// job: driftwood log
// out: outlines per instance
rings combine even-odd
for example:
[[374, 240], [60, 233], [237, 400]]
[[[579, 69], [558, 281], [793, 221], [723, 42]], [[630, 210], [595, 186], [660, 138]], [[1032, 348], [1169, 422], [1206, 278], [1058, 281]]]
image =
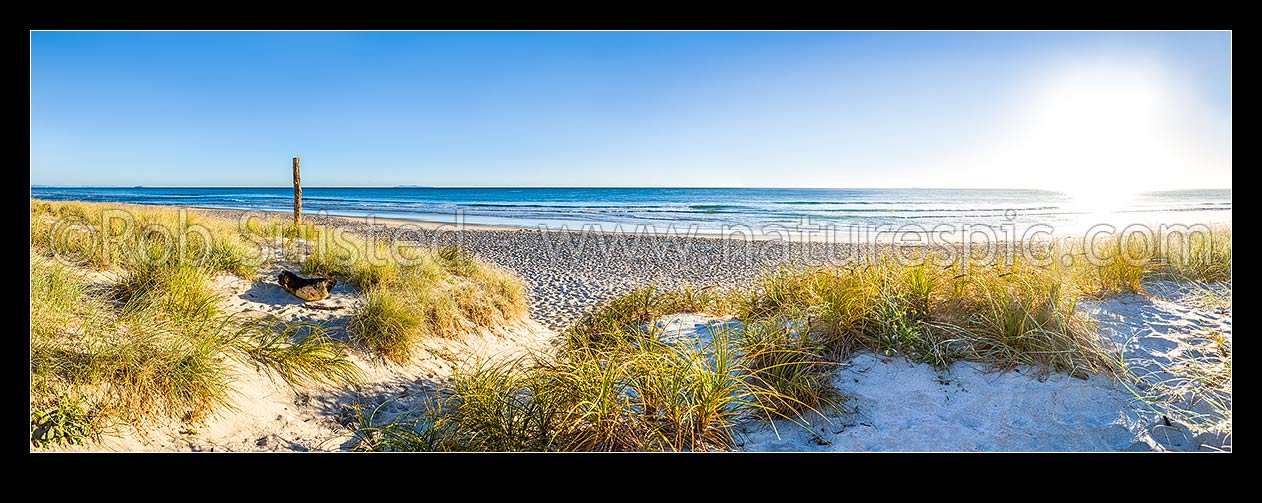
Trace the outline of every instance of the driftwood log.
[[277, 279], [280, 286], [288, 292], [305, 301], [317, 301], [327, 298], [331, 290], [337, 283], [337, 279], [324, 277], [315, 277], [305, 278], [286, 270], [282, 270]]

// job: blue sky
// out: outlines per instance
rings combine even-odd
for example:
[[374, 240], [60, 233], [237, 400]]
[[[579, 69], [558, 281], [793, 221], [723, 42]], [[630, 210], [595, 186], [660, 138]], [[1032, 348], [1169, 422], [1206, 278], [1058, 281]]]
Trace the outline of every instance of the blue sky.
[[305, 185], [565, 186], [990, 187], [1057, 188], [1080, 184], [1076, 177], [1099, 176], [1099, 185], [1139, 178], [1154, 188], [1231, 187], [1231, 34], [1223, 32], [113, 32], [32, 32], [31, 37], [31, 183], [54, 185], [288, 185], [290, 156], [302, 156]]

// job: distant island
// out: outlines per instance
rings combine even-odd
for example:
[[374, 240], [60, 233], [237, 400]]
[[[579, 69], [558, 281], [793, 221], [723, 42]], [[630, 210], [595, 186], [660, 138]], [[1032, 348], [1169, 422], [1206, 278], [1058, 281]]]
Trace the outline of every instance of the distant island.
[[433, 186], [421, 185], [397, 185], [393, 188], [434, 188]]

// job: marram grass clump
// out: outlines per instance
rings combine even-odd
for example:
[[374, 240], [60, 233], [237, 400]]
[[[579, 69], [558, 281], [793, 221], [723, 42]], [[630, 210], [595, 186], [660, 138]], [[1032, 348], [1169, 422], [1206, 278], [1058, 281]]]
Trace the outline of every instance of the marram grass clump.
[[841, 359], [854, 349], [907, 356], [911, 360], [944, 367], [957, 360], [976, 361], [1003, 368], [1032, 364], [1048, 371], [1075, 373], [1112, 373], [1113, 361], [1096, 338], [1092, 322], [1076, 308], [1080, 292], [1073, 289], [1072, 284], [1052, 271], [1018, 261], [985, 267], [973, 266], [966, 271], [927, 263], [907, 263], [889, 259], [878, 259], [864, 266], [778, 270], [763, 277], [746, 297], [738, 315], [747, 322], [794, 313], [809, 319], [810, 329], [825, 340], [827, 354]]
[[1146, 280], [1159, 279], [1187, 282], [1230, 282], [1232, 277], [1232, 243], [1230, 227], [1200, 227], [1111, 234], [1092, 241], [1070, 242], [1052, 250], [1057, 258], [1068, 257], [1053, 266], [1066, 280], [1073, 283], [1083, 294], [1099, 298], [1121, 293], [1145, 293], [1141, 284]]
[[[91, 294], [85, 282], [69, 268], [34, 256], [31, 267], [31, 342], [32, 406], [37, 409], [53, 407], [63, 395], [81, 397], [82, 407], [103, 424], [111, 420], [137, 422], [165, 417], [194, 421], [203, 419], [220, 408], [231, 407], [231, 392], [235, 374], [226, 359], [255, 363], [277, 373], [286, 381], [296, 385], [353, 383], [361, 372], [346, 359], [344, 348], [319, 328], [270, 320], [245, 322], [203, 311], [172, 310], [165, 302], [132, 302], [119, 306], [104, 295]], [[173, 294], [155, 289], [148, 292], [163, 296]]]
[[215, 407], [226, 403], [231, 378], [219, 358], [223, 343], [209, 335], [215, 322], [208, 318], [193, 320], [165, 310], [165, 306], [128, 304], [125, 309], [119, 309], [105, 299], [89, 293], [83, 280], [62, 265], [33, 257], [31, 268], [32, 327], [31, 334], [32, 404], [38, 407], [49, 406], [57, 396], [65, 394], [85, 397], [89, 407], [105, 416], [133, 421], [164, 416], [202, 418]]
[[319, 243], [303, 265], [303, 272], [337, 275], [363, 288], [363, 298], [352, 313], [347, 327], [352, 339], [387, 361], [403, 363], [410, 359], [419, 342], [430, 337], [450, 338], [480, 330], [493, 329], [520, 318], [526, 311], [525, 288], [521, 280], [505, 270], [455, 248], [432, 250], [373, 242], [350, 235]]
[[606, 301], [586, 313], [565, 330], [565, 335], [572, 345], [600, 344], [621, 339], [620, 335], [636, 329], [639, 325], [668, 314], [687, 312], [703, 312], [713, 314], [724, 314], [730, 309], [731, 299], [735, 294], [711, 288], [698, 288], [688, 285], [672, 290], [664, 290], [651, 285], [636, 288], [629, 292]]
[[713, 325], [710, 340], [695, 344], [667, 342], [653, 325], [642, 331], [639, 325], [665, 313], [725, 308], [726, 299], [690, 288], [669, 292], [647, 287], [611, 300], [569, 329], [566, 344], [553, 353], [535, 354], [512, 361], [476, 364], [457, 372], [435, 401], [423, 409], [391, 417], [378, 407], [361, 409], [358, 449], [378, 451], [677, 451], [731, 450], [738, 442], [740, 425], [745, 421], [781, 419], [807, 426], [801, 417], [810, 412], [823, 412], [839, 406], [841, 396], [830, 378], [838, 365], [825, 356], [823, 340], [806, 330], [803, 320], [780, 319], [754, 323], [739, 331]]
[[331, 336], [326, 326], [312, 323], [287, 323], [274, 318], [263, 318], [244, 322], [241, 327], [234, 335], [234, 347], [247, 361], [267, 370], [295, 388], [318, 386], [337, 386], [358, 383], [363, 377], [363, 371], [349, 360], [345, 343]]
[[45, 255], [100, 270], [121, 267], [126, 269], [139, 268], [194, 267], [209, 271], [230, 273], [245, 277], [251, 275], [259, 264], [256, 256], [251, 254], [252, 246], [235, 223], [225, 219], [208, 217], [190, 210], [132, 205], [72, 202], [46, 202], [32, 199], [30, 245]]
[[[832, 407], [837, 394], [827, 377], [830, 366], [808, 343], [789, 335], [767, 336], [757, 342], [737, 341], [738, 334], [717, 334], [711, 343], [699, 345], [674, 345], [662, 343], [651, 334], [616, 336], [621, 343], [565, 347], [553, 355], [538, 355], [513, 361], [476, 365], [453, 376], [453, 381], [439, 391], [439, 398], [422, 410], [390, 417], [379, 414], [379, 408], [360, 416], [358, 449], [377, 451], [686, 451], [730, 450], [738, 442], [740, 424], [750, 419], [784, 419], [802, 424], [798, 414]], [[769, 330], [789, 330], [782, 326]]]

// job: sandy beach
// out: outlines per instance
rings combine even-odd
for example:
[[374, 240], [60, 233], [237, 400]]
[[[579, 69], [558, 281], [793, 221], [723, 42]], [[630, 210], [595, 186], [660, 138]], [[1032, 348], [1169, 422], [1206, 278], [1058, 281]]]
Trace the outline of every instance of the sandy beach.
[[[380, 419], [425, 407], [438, 387], [460, 369], [486, 361], [503, 361], [531, 352], [547, 352], [560, 341], [559, 331], [596, 304], [645, 284], [726, 288], [747, 283], [768, 267], [792, 263], [805, 252], [826, 253], [822, 245], [767, 241], [737, 244], [746, 255], [726, 253], [723, 241], [706, 238], [608, 235], [558, 246], [554, 236], [539, 231], [477, 228], [454, 235], [410, 236], [431, 245], [459, 245], [524, 277], [530, 304], [529, 317], [498, 330], [469, 333], [460, 338], [426, 340], [413, 360], [406, 365], [388, 364], [362, 350], [351, 353], [351, 360], [366, 373], [362, 383], [352, 388], [293, 389], [261, 368], [233, 362], [236, 379], [235, 409], [221, 411], [198, 426], [174, 420], [140, 430], [123, 425], [94, 444], [54, 448], [75, 451], [315, 451], [348, 449], [355, 445], [356, 411], [375, 411]], [[1137, 399], [1134, 389], [1104, 375], [1081, 379], [1062, 374], [1042, 375], [1033, 367], [997, 371], [982, 364], [959, 362], [943, 370], [889, 356], [861, 353], [846, 361], [833, 383], [847, 394], [843, 410], [815, 418], [811, 432], [782, 420], [771, 426], [742, 425], [737, 447], [750, 451], [1163, 451], [1230, 450], [1229, 437], [1193, 433], [1169, 422]], [[1172, 282], [1149, 282], [1149, 296], [1130, 294], [1099, 301], [1084, 301], [1081, 307], [1099, 324], [1101, 338], [1124, 351], [1127, 367], [1147, 375], [1162, 371], [1178, 356], [1195, 350], [1208, 329], [1231, 335], [1231, 309], [1199, 307], [1189, 300], [1187, 289]], [[273, 248], [274, 259], [253, 281], [222, 274], [214, 282], [224, 313], [318, 323], [345, 337], [345, 323], [362, 293], [348, 284], [337, 285], [327, 299], [306, 304], [277, 286], [275, 276], [282, 268], [297, 269]], [[657, 321], [674, 341], [705, 340], [716, 327], [741, 328], [736, 320], [682, 312]], [[357, 233], [389, 233], [391, 221], [371, 227], [354, 220], [324, 219], [318, 223], [344, 226]], [[109, 272], [83, 272], [101, 286], [118, 279]], [[217, 211], [220, 216], [235, 218], [239, 213]]]

